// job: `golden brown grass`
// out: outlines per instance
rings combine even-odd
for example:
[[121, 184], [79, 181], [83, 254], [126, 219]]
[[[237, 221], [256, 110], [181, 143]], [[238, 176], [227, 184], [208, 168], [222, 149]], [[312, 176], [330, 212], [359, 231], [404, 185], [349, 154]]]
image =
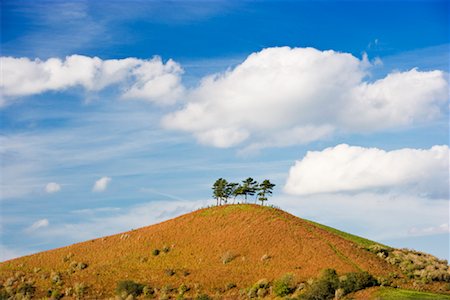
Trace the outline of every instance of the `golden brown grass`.
[[[50, 276], [53, 271], [61, 274], [63, 287], [71, 287], [78, 283], [86, 283], [89, 287], [89, 296], [101, 298], [113, 296], [117, 282], [121, 280], [132, 280], [160, 288], [167, 284], [177, 288], [183, 283], [192, 288], [191, 292], [199, 290], [211, 293], [216, 290], [225, 288], [227, 284], [234, 283], [238, 286], [228, 293], [236, 293], [241, 288], [247, 287], [264, 277], [271, 281], [287, 273], [293, 273], [297, 281], [304, 281], [317, 276], [323, 268], [334, 268], [341, 274], [365, 269], [375, 276], [386, 276], [393, 272], [401, 273], [397, 267], [390, 264], [356, 244], [310, 222], [303, 220], [278, 209], [247, 204], [245, 205], [229, 205], [203, 209], [158, 224], [119, 234], [101, 238], [8, 261], [0, 264], [0, 282], [4, 282], [16, 272], [20, 271], [36, 282], [38, 295], [42, 295], [52, 285]], [[86, 269], [71, 268], [74, 262], [88, 264]], [[156, 257], [151, 253], [154, 249], [162, 250]], [[233, 256], [225, 263], [224, 256]], [[162, 251], [165, 246], [167, 251]]]

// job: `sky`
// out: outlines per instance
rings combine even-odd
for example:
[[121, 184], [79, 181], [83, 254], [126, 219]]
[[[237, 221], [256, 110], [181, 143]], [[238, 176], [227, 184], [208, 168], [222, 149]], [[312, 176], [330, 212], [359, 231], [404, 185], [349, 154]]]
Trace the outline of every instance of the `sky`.
[[268, 202], [293, 214], [396, 247], [418, 249], [449, 260], [449, 1], [399, 1], [126, 1], [39, 1], [1, 0], [0, 185], [0, 261], [152, 224], [213, 204], [210, 186], [220, 176], [236, 183], [250, 176], [259, 181], [269, 179], [277, 185]]

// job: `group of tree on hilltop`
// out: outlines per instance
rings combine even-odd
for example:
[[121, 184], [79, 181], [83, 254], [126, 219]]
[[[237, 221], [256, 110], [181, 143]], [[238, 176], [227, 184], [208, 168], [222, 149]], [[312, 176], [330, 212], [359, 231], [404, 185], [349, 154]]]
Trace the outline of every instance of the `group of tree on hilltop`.
[[212, 187], [213, 193], [213, 198], [216, 199], [216, 204], [218, 205], [227, 204], [229, 199], [233, 196], [233, 205], [239, 195], [244, 197], [244, 203], [248, 202], [247, 201], [247, 197], [256, 195], [255, 202], [260, 200], [263, 206], [264, 202], [268, 200], [268, 196], [272, 195], [272, 192], [275, 185], [267, 179], [260, 183], [250, 177], [244, 180], [243, 180], [241, 184], [232, 182], [228, 182], [226, 179], [220, 178], [216, 180]]

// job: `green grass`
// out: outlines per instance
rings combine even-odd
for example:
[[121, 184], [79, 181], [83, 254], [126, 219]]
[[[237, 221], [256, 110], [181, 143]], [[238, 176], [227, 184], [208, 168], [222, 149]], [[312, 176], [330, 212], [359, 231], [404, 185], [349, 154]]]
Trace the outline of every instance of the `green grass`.
[[304, 220], [306, 221], [315, 225], [315, 226], [320, 228], [337, 235], [345, 239], [353, 242], [360, 246], [367, 248], [373, 245], [380, 245], [389, 248], [391, 247], [369, 240], [352, 234], [351, 234], [341, 231], [331, 227], [314, 222], [309, 220]]
[[440, 299], [445, 300], [450, 300], [450, 295], [437, 294], [431, 293], [414, 291], [408, 290], [389, 288], [382, 288], [375, 294], [375, 299], [386, 300], [429, 300], [433, 299], [436, 300]]

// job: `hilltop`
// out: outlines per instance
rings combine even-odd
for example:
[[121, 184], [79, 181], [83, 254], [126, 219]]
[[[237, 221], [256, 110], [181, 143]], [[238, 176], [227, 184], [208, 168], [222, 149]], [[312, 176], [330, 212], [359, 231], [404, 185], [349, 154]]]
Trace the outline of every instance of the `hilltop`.
[[[324, 269], [335, 269], [338, 275], [366, 271], [383, 284], [445, 293], [445, 283], [450, 277], [447, 263], [421, 253], [395, 249], [297, 217], [276, 208], [249, 204], [219, 206], [202, 209], [167, 221], [127, 232], [88, 241], [7, 261], [0, 264], [0, 281], [3, 293], [7, 290], [16, 292], [28, 282], [30, 289], [35, 288], [34, 295], [40, 297], [53, 294], [72, 295], [88, 299], [102, 299], [114, 296], [118, 281], [128, 280], [148, 285], [158, 297], [176, 294], [182, 285], [188, 290], [185, 294], [186, 299], [204, 293], [234, 299], [242, 295], [248, 296], [248, 288], [263, 278], [270, 284], [289, 272], [296, 283], [306, 283], [319, 276]], [[433, 268], [437, 277], [427, 281], [413, 272], [424, 271]], [[407, 267], [404, 263], [405, 257], [411, 262]], [[425, 266], [417, 268], [421, 261]], [[420, 257], [416, 263], [414, 257]]]

